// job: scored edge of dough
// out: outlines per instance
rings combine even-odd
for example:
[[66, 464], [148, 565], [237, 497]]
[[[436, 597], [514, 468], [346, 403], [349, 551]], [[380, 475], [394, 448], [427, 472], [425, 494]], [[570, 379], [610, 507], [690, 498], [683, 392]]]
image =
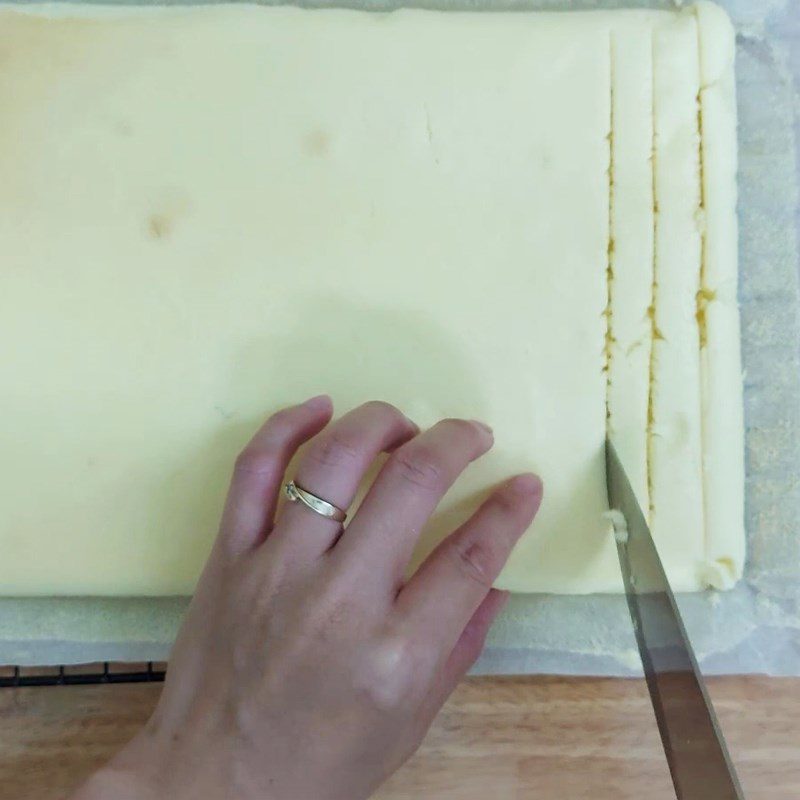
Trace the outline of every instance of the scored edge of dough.
[[702, 134], [714, 129], [713, 147], [705, 134], [700, 137], [704, 221], [701, 284], [698, 291], [698, 322], [701, 347], [703, 467], [704, 498], [706, 525], [706, 562], [701, 571], [701, 580], [713, 588], [730, 589], [742, 575], [745, 560], [743, 415], [739, 309], [737, 300], [738, 274], [736, 191], [737, 149], [734, 64], [735, 58], [735, 33], [730, 18], [719, 6], [703, 0], [691, 8], [697, 20], [701, 78], [698, 96], [698, 118]]

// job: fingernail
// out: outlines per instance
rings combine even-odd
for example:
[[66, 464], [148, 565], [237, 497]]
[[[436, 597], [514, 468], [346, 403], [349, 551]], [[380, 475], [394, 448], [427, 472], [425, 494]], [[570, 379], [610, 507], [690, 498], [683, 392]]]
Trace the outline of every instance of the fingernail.
[[543, 490], [543, 485], [541, 479], [536, 475], [532, 473], [527, 473], [514, 477], [509, 484], [509, 488], [515, 493], [524, 496], [541, 495]]
[[331, 399], [329, 395], [325, 394], [321, 394], [307, 400], [302, 404], [304, 408], [315, 409], [331, 404]]
[[479, 420], [473, 419], [471, 422], [490, 434], [493, 434], [493, 431], [491, 427], [485, 423]]

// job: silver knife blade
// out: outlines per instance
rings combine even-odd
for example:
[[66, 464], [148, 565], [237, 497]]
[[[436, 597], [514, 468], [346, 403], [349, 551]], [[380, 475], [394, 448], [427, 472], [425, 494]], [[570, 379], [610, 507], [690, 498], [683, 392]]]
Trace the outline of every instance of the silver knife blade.
[[612, 443], [606, 440], [606, 470], [609, 507], [622, 513], [627, 525], [627, 536], [616, 537], [626, 596], [649, 692], [677, 798], [681, 800], [743, 800], [743, 794], [672, 592], [648, 525]]

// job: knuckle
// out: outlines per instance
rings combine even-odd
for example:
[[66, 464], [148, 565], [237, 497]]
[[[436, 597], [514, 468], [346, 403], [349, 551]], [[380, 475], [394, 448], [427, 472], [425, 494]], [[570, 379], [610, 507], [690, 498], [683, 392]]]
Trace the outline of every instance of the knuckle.
[[235, 472], [259, 476], [271, 476], [276, 473], [280, 454], [274, 446], [264, 444], [257, 446], [249, 446], [239, 453], [235, 462]]
[[488, 591], [491, 587], [495, 576], [495, 555], [490, 545], [478, 539], [466, 545], [455, 542], [449, 545], [449, 554], [460, 573], [463, 577]]
[[358, 442], [351, 438], [335, 431], [331, 432], [319, 438], [312, 443], [309, 449], [309, 455], [311, 459], [320, 465], [338, 467], [350, 465], [361, 460], [361, 448]]
[[283, 436], [287, 435], [289, 431], [295, 427], [298, 420], [295, 408], [284, 408], [273, 414], [267, 421], [265, 428], [275, 436]]
[[414, 695], [419, 679], [419, 671], [414, 647], [408, 638], [396, 635], [385, 635], [369, 651], [356, 674], [356, 686], [369, 705], [382, 711], [391, 711], [409, 706], [409, 699]]
[[496, 491], [491, 495], [490, 502], [499, 511], [506, 515], [516, 515], [519, 510], [520, 504], [520, 499], [519, 495], [506, 485]]
[[400, 478], [413, 485], [432, 490], [436, 490], [442, 488], [445, 482], [444, 468], [438, 455], [434, 450], [424, 445], [416, 444], [408, 447], [400, 448], [392, 457], [393, 466]]
[[479, 430], [475, 423], [459, 418], [449, 418], [442, 421], [440, 424], [452, 430], [454, 434], [460, 438], [472, 440], [477, 440], [480, 436]]
[[372, 400], [362, 404], [362, 409], [378, 416], [390, 419], [403, 417], [402, 413], [393, 404], [380, 400]]

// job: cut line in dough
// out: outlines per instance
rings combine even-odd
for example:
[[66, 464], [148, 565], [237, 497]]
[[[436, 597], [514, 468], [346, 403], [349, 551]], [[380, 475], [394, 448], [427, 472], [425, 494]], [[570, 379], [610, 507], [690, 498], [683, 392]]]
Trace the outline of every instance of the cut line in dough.
[[654, 496], [654, 465], [653, 444], [655, 424], [655, 390], [657, 379], [657, 352], [658, 342], [664, 338], [658, 327], [658, 259], [657, 254], [659, 206], [658, 199], [658, 158], [656, 142], [656, 109], [657, 97], [655, 73], [655, 35], [651, 33], [650, 40], [652, 86], [651, 95], [652, 110], [651, 115], [651, 126], [652, 132], [651, 149], [652, 235], [652, 265], [651, 298], [647, 313], [650, 323], [650, 349], [648, 365], [648, 401], [646, 434], [647, 483], [648, 509], [650, 522], [652, 526], [655, 511]]
[[607, 137], [609, 150], [608, 169], [608, 233], [606, 274], [607, 290], [607, 301], [604, 313], [606, 320], [606, 332], [604, 346], [604, 369], [606, 377], [606, 436], [611, 435], [611, 396], [613, 352], [615, 341], [613, 323], [614, 263], [615, 242], [614, 237], [615, 228], [614, 205], [614, 176], [615, 172], [614, 151], [615, 64], [614, 31], [609, 33], [609, 124]]

